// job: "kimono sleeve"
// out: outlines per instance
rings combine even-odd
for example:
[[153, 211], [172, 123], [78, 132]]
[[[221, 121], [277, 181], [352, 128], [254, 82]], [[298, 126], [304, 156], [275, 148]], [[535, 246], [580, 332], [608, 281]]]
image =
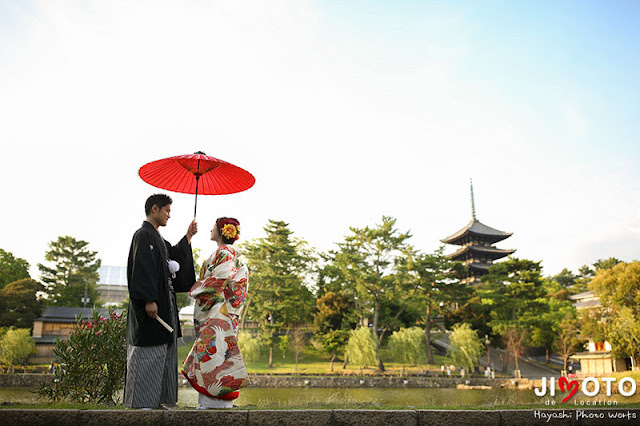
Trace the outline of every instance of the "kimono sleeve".
[[129, 291], [131, 299], [143, 300], [147, 302], [157, 302], [159, 298], [158, 293], [158, 279], [156, 266], [158, 262], [158, 249], [152, 249], [153, 245], [148, 233], [144, 232], [137, 232], [134, 236], [131, 247], [129, 257]]
[[171, 246], [167, 241], [166, 243], [170, 259], [174, 260], [180, 264], [180, 269], [176, 274], [176, 278], [172, 280], [172, 284], [176, 292], [188, 292], [191, 288], [196, 280], [192, 251], [191, 247], [185, 235], [176, 246]]

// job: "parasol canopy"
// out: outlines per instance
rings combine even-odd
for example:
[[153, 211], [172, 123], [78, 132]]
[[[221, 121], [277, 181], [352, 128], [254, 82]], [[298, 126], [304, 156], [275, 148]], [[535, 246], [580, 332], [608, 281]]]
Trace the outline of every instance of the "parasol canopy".
[[158, 188], [174, 192], [193, 194], [196, 195], [194, 213], [194, 218], [197, 210], [197, 195], [222, 195], [245, 191], [254, 185], [255, 179], [251, 173], [235, 165], [207, 155], [203, 152], [199, 151], [193, 154], [175, 156], [151, 162], [144, 165], [139, 169], [139, 176], [147, 183]]

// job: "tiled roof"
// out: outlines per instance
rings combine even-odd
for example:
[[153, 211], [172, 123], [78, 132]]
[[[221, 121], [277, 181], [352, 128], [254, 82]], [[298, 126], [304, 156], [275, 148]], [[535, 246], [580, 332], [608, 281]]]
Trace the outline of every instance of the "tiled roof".
[[515, 252], [515, 249], [501, 249], [494, 247], [476, 245], [466, 246], [461, 248], [452, 254], [446, 256], [450, 258], [454, 259], [462, 255], [468, 251], [485, 254], [488, 258], [489, 257], [493, 259], [498, 259], [509, 255]]
[[466, 226], [452, 235], [440, 241], [444, 243], [454, 244], [458, 240], [468, 233], [470, 233], [486, 237], [494, 242], [497, 242], [507, 238], [513, 234], [511, 233], [501, 231], [490, 227], [482, 223], [476, 219], [472, 219]]
[[[72, 307], [47, 307], [38, 320], [52, 322], [75, 322], [77, 317], [84, 318], [88, 318], [92, 317], [92, 308]], [[106, 316], [108, 315], [108, 309], [100, 309], [99, 311], [101, 315]]]

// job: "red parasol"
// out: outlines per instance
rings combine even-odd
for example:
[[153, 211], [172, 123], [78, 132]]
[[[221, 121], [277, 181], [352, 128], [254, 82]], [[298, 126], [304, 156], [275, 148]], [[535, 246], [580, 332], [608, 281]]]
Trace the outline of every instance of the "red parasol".
[[220, 195], [240, 192], [251, 188], [256, 181], [252, 174], [241, 168], [198, 151], [193, 154], [175, 156], [151, 162], [146, 164], [140, 168], [139, 175], [144, 181], [155, 187], [175, 192], [192, 194], [196, 195], [194, 213], [194, 218], [197, 210], [197, 197], [198, 193], [205, 195]]

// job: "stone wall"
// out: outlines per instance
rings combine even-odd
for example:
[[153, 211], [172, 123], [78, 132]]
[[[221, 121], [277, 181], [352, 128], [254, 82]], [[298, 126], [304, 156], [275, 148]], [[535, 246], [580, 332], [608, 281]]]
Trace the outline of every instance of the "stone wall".
[[0, 374], [0, 387], [33, 387], [38, 384], [43, 382], [52, 380], [53, 376], [50, 374]]
[[475, 378], [466, 379], [441, 377], [418, 377], [366, 376], [361, 377], [355, 376], [290, 376], [268, 375], [250, 375], [251, 387], [268, 388], [292, 388], [301, 387], [324, 388], [448, 388], [455, 388], [459, 385], [480, 386], [490, 386], [496, 388], [508, 388], [517, 387], [518, 383], [514, 384], [512, 379], [497, 379]]
[[409, 426], [428, 425], [474, 425], [604, 425], [628, 425], [637, 424], [640, 417], [640, 409], [598, 410], [443, 410], [172, 410], [168, 411], [160, 410], [145, 411], [139, 410], [30, 410], [0, 409], [0, 424], [8, 425], [25, 424], [30, 426], [43, 425], [105, 424], [120, 425], [136, 424], [167, 425], [212, 424], [276, 426], [301, 425], [327, 426], [332, 425], [361, 425], [365, 426], [390, 425], [405, 425]]
[[[362, 377], [354, 376], [297, 376], [275, 375], [250, 375], [251, 387], [264, 388], [296, 388], [300, 387], [323, 388], [455, 388], [459, 385], [476, 386], [489, 386], [493, 388], [523, 389], [530, 389], [540, 385], [539, 381], [531, 381], [527, 380], [472, 378], [468, 379], [439, 377], [418, 377], [366, 376]], [[0, 374], [0, 387], [32, 387], [37, 384], [53, 379], [51, 374]], [[187, 380], [180, 376], [179, 385], [184, 386], [189, 386]]]

